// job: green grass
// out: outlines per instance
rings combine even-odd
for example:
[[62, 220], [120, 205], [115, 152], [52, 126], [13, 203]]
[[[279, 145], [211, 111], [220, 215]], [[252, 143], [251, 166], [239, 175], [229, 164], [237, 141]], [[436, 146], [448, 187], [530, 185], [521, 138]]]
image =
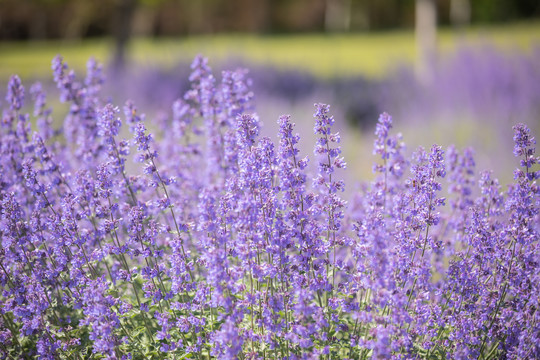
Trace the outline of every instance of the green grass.
[[[136, 64], [158, 64], [165, 67], [171, 66], [181, 61], [189, 61], [199, 52], [211, 59], [212, 63], [232, 57], [262, 64], [269, 64], [281, 67], [306, 69], [321, 77], [362, 75], [373, 78], [379, 78], [400, 64], [411, 64], [415, 58], [414, 32], [402, 30], [385, 32], [325, 35], [321, 34], [303, 34], [275, 36], [260, 36], [248, 34], [226, 34], [154, 39], [140, 38], [133, 41], [130, 48], [130, 55]], [[43, 77], [50, 75], [50, 63], [55, 54], [62, 54], [69, 65], [77, 70], [83, 70], [88, 57], [93, 56], [103, 63], [109, 62], [113, 44], [111, 39], [94, 39], [81, 41], [0, 42], [0, 81], [7, 79], [10, 75], [16, 73], [25, 78]], [[527, 51], [540, 44], [540, 22], [531, 22], [491, 27], [471, 28], [462, 33], [458, 33], [449, 29], [440, 29], [438, 38], [441, 56], [450, 55], [459, 43], [478, 44], [491, 44], [505, 51]]]

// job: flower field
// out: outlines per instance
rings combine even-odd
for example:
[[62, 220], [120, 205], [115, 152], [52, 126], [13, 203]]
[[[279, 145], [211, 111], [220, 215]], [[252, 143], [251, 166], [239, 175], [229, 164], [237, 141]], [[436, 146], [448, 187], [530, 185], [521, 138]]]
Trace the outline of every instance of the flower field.
[[[306, 134], [296, 134], [293, 116], [285, 115], [264, 122], [277, 122], [278, 134], [265, 138], [254, 104], [254, 90], [244, 69], [214, 73], [203, 56], [194, 57], [185, 93], [148, 119], [133, 101], [116, 104], [106, 90], [103, 69], [93, 60], [88, 61], [86, 76], [77, 76], [58, 55], [52, 62], [55, 90], [37, 83], [25, 88], [17, 76], [10, 77], [0, 125], [0, 285], [0, 357], [10, 359], [524, 359], [540, 358], [540, 216], [539, 163], [533, 131], [521, 122], [508, 127], [507, 139], [513, 139], [515, 168], [512, 184], [502, 186], [492, 172], [476, 168], [473, 149], [437, 146], [406, 151], [403, 135], [394, 132], [392, 116], [383, 112], [376, 123], [372, 157], [375, 179], [355, 189], [344, 181], [349, 159], [344, 160], [339, 126], [329, 105], [318, 103], [304, 112], [313, 112], [314, 152], [304, 153]], [[58, 98], [68, 112], [62, 118], [48, 105]]]

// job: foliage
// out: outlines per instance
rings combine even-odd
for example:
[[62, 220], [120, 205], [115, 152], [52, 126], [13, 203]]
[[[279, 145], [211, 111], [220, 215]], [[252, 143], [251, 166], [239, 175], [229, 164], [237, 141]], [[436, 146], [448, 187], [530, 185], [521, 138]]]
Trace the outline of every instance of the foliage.
[[539, 292], [539, 189], [534, 137], [523, 123], [514, 127], [515, 156], [521, 161], [513, 182], [505, 192], [489, 172], [475, 173], [472, 152], [437, 146], [406, 156], [401, 136], [391, 134], [392, 118], [382, 113], [375, 132], [376, 179], [347, 201], [342, 198], [345, 185], [339, 174], [346, 168], [328, 105], [316, 104], [314, 129], [317, 139], [311, 161], [297, 150], [300, 139], [289, 116], [280, 116], [278, 142], [258, 136], [260, 124], [252, 106], [253, 95], [244, 70], [224, 71], [218, 80], [202, 56], [193, 61], [189, 91], [174, 103], [170, 112], [148, 121], [129, 100], [121, 110], [102, 96], [102, 68], [90, 59], [86, 77], [80, 81], [59, 56], [52, 61], [60, 99], [70, 106], [61, 128], [53, 127], [52, 114], [40, 84], [32, 85], [33, 115], [25, 112], [25, 91], [17, 75], [9, 81], [0, 134], [0, 227], [1, 241], [0, 351], [5, 358], [72, 358], [147, 359], [218, 358], [222, 359], [451, 358], [532, 358], [540, 356]]

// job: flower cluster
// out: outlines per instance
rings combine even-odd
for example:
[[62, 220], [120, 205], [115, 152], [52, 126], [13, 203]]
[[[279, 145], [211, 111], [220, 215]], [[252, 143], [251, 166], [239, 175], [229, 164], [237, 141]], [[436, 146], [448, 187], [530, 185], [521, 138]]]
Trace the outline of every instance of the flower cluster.
[[[300, 155], [299, 138], [289, 115], [280, 116], [277, 141], [259, 135], [261, 124], [253, 106], [253, 94], [246, 70], [226, 71], [217, 78], [205, 58], [198, 56], [192, 64], [191, 88], [156, 119], [147, 120], [131, 100], [119, 108], [102, 95], [102, 68], [93, 60], [89, 60], [86, 79], [80, 81], [59, 56], [53, 62], [54, 79], [68, 111], [63, 120], [48, 107], [41, 84], [31, 86], [29, 104], [21, 80], [15, 76], [9, 81], [0, 132], [0, 358], [34, 358], [45, 359], [93, 357], [112, 359], [358, 359], [407, 358], [520, 359], [540, 357], [540, 257], [540, 193], [537, 183], [540, 174], [533, 135], [522, 123], [514, 128], [514, 152], [520, 163], [506, 191], [489, 171], [476, 174], [472, 150], [444, 149], [436, 145], [407, 155], [401, 135], [392, 133], [392, 117], [385, 113], [380, 116], [375, 133], [375, 179], [361, 187], [348, 202], [343, 199], [346, 187], [341, 177], [346, 167], [329, 105], [315, 104], [315, 144], [313, 157]], [[33, 104], [33, 114], [25, 112]]]

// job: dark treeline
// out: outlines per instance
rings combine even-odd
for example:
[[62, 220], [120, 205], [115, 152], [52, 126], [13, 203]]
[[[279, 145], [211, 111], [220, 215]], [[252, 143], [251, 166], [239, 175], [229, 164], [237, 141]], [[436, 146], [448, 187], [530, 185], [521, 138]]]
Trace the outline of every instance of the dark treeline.
[[[415, 0], [0, 0], [0, 39], [7, 40], [66, 38], [80, 38], [113, 35], [120, 37], [128, 28], [132, 34], [147, 36], [171, 36], [204, 33], [231, 32], [279, 33], [317, 31], [357, 31], [377, 29], [413, 28]], [[437, 0], [438, 24], [447, 25], [452, 24], [501, 22], [540, 16], [540, 2], [536, 0]]]

